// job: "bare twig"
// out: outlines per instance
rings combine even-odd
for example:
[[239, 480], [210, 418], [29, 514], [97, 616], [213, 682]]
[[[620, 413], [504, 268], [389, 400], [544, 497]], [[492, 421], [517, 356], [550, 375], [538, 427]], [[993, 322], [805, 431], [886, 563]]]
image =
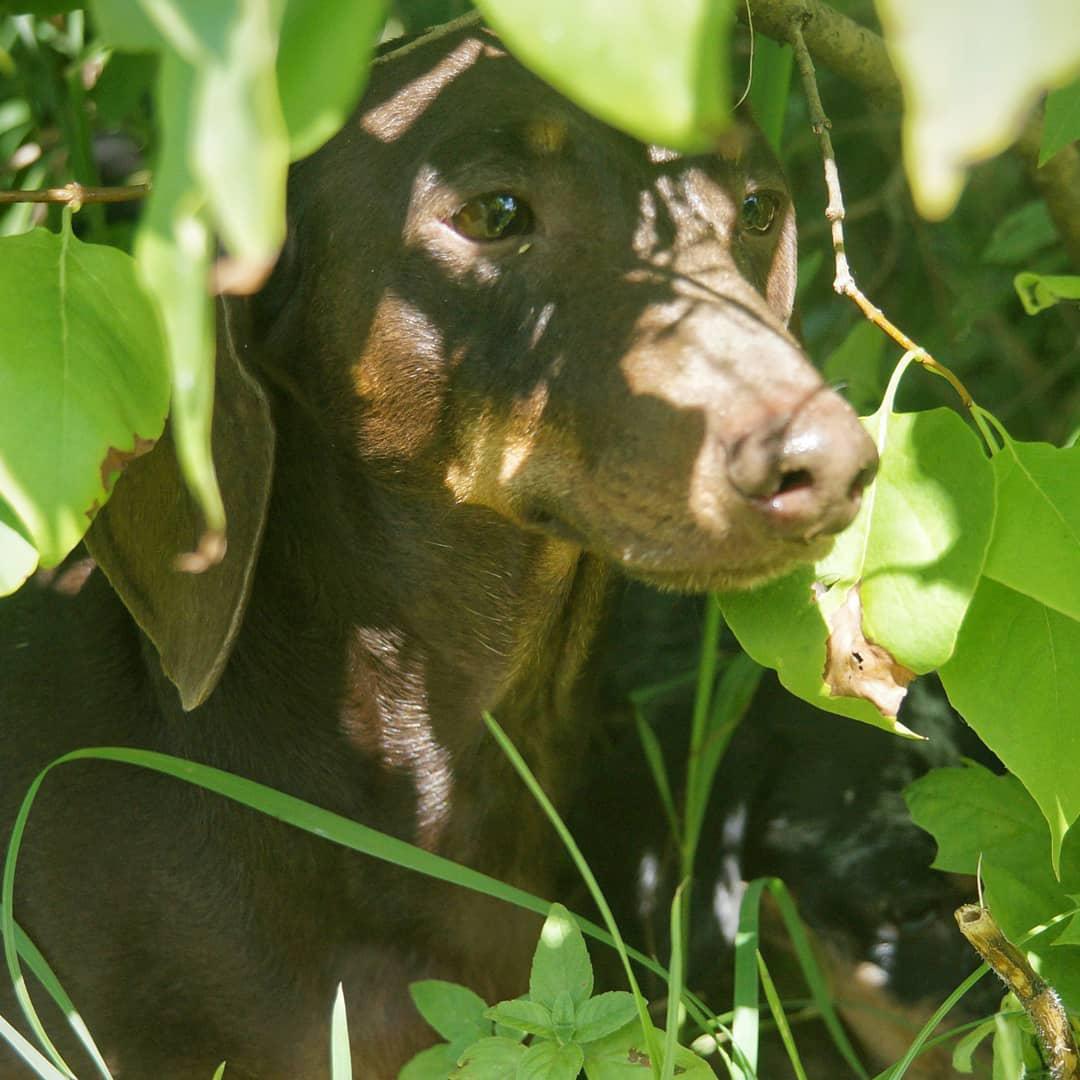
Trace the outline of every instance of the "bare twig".
[[[967, 389], [951, 370], [941, 364], [897, 327], [865, 296], [856, 283], [847, 260], [843, 229], [845, 212], [834, 151], [829, 133], [831, 126], [822, 106], [812, 60], [803, 35], [803, 24], [811, 17], [805, 9], [792, 20], [788, 35], [803, 83], [812, 127], [821, 147], [828, 198], [825, 215], [830, 224], [836, 265], [834, 288], [836, 292], [852, 299], [868, 319], [880, 328], [907, 351], [912, 352], [918, 362], [928, 369], [945, 378], [956, 391], [966, 408], [972, 409], [973, 401]], [[978, 424], [979, 415], [972, 410]]]
[[[751, 0], [754, 27], [777, 41], [791, 43], [791, 23], [798, 18], [802, 23], [806, 46], [812, 56], [826, 68], [857, 85], [874, 105], [893, 111], [899, 108], [901, 97], [900, 85], [881, 36], [837, 11], [823, 0]], [[1075, 266], [1080, 267], [1080, 151], [1075, 147], [1066, 147], [1040, 169], [1036, 160], [1042, 124], [1041, 108], [1020, 134], [1016, 149], [1025, 162], [1033, 182], [1045, 201], [1063, 243]]]
[[1080, 1057], [1067, 1014], [1056, 992], [1032, 968], [1024, 954], [1004, 936], [988, 909], [978, 904], [965, 904], [956, 911], [955, 916], [961, 932], [988, 965], [1013, 993], [1030, 1017], [1054, 1080], [1080, 1080]]
[[124, 186], [96, 187], [86, 186], [73, 181], [61, 187], [33, 190], [20, 190], [0, 191], [0, 205], [19, 203], [39, 203], [60, 204], [76, 208], [88, 204], [115, 203], [140, 199], [149, 194], [150, 184], [140, 184]]

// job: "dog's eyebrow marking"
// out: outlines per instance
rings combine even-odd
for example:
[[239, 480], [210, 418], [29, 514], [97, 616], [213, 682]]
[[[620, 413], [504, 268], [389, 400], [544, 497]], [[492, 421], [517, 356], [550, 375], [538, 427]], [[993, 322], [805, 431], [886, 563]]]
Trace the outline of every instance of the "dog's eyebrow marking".
[[449, 53], [432, 68], [410, 82], [403, 84], [389, 99], [367, 112], [361, 119], [361, 126], [367, 134], [384, 143], [394, 142], [425, 116], [427, 110], [449, 83], [474, 63], [484, 46], [478, 39], [467, 39]]
[[539, 154], [551, 155], [560, 152], [565, 145], [568, 135], [568, 125], [564, 119], [549, 115], [540, 115], [529, 121], [525, 130], [525, 142], [530, 149]]

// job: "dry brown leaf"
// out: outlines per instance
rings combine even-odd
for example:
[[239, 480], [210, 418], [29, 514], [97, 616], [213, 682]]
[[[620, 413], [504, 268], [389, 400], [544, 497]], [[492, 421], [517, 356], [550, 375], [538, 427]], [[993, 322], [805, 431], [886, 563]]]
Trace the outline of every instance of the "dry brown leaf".
[[915, 673], [894, 659], [886, 649], [867, 640], [862, 631], [861, 618], [861, 601], [857, 585], [851, 589], [845, 602], [831, 618], [823, 679], [832, 695], [867, 699], [886, 718], [894, 720], [906, 693], [906, 688], [915, 677]]

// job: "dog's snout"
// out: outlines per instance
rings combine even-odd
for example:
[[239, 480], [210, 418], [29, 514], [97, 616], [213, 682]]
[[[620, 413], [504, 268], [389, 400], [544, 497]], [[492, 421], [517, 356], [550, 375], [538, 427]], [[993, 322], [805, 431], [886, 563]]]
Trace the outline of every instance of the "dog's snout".
[[863, 489], [873, 480], [877, 470], [877, 451], [848, 404], [824, 386], [796, 410], [738, 438], [728, 449], [727, 468], [730, 484], [765, 516], [771, 529], [781, 536], [807, 538], [839, 532], [851, 522], [859, 507]]

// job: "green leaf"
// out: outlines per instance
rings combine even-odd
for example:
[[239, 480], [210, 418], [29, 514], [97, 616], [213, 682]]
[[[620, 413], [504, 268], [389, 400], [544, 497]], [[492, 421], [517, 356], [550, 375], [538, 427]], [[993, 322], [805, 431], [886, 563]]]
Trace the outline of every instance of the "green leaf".
[[[1024, 1064], [1023, 1045], [1031, 1037], [1021, 1029], [1023, 1013], [1015, 996], [1009, 994], [1002, 1003], [999, 1013], [995, 1018], [995, 1032], [993, 1042], [993, 1080], [1016, 1080], [1027, 1075]], [[1007, 1012], [1013, 1013], [1015, 1009], [1015, 1015], [1003, 1015]]]
[[209, 529], [222, 531], [226, 520], [212, 460], [210, 438], [215, 355], [213, 309], [206, 292], [213, 243], [204, 201], [188, 165], [189, 101], [194, 91], [194, 70], [173, 54], [164, 55], [158, 75], [158, 107], [165, 120], [163, 142], [154, 185], [134, 246], [140, 275], [157, 302], [167, 331], [169, 366], [173, 390], [171, 427], [185, 480], [201, 506]]
[[[98, 507], [104, 503], [125, 461], [149, 448], [161, 433], [169, 400], [161, 330], [154, 307], [138, 284], [132, 259], [116, 249], [82, 243], [66, 228], [61, 236], [42, 230], [0, 240], [0, 293], [10, 300], [0, 307], [0, 497], [20, 523], [14, 530], [34, 544], [44, 566], [56, 565], [80, 540]], [[28, 553], [20, 549], [3, 576], [14, 579], [25, 569]], [[18, 546], [7, 536], [9, 551]]]
[[953, 1051], [952, 1060], [953, 1069], [962, 1073], [969, 1074], [973, 1072], [974, 1067], [973, 1058], [974, 1054], [982, 1042], [996, 1030], [996, 1018], [992, 1018], [980, 1024], [961, 1038], [956, 1044]]
[[551, 1009], [541, 1003], [524, 999], [517, 999], [500, 1003], [484, 1013], [486, 1018], [504, 1027], [530, 1034], [541, 1035], [548, 1038], [554, 1038], [554, 1026]]
[[1068, 85], [1060, 88], [1049, 94], [1046, 101], [1043, 129], [1038, 161], [1040, 167], [1050, 160], [1059, 151], [1067, 145], [1080, 139], [1080, 77]]
[[643, 141], [659, 143], [682, 151], [705, 151], [715, 147], [718, 134], [728, 125], [730, 113], [726, 54], [734, 7], [729, 0], [640, 0], [614, 8], [605, 0], [548, 0], [540, 5], [531, 0], [478, 0], [476, 5], [518, 58], [578, 105]]
[[234, 263], [240, 291], [251, 291], [267, 274], [285, 237], [285, 190], [289, 151], [288, 136], [278, 97], [276, 81], [277, 26], [272, 21], [269, 4], [242, 0], [202, 0], [200, 16], [190, 24], [199, 37], [190, 147], [192, 170], [202, 183], [217, 228]]
[[[937, 768], [907, 787], [905, 796], [914, 821], [933, 835], [939, 847], [933, 866], [946, 872], [974, 874], [981, 863], [986, 901], [1006, 936], [1014, 941], [1074, 906], [1068, 892], [1074, 887], [1080, 887], [1080, 831], [1071, 829], [1062, 846], [1061, 881], [1055, 876], [1050, 860], [1050, 832], [1040, 809], [1016, 777], [996, 775], [971, 762], [965, 767]], [[1045, 955], [1051, 941], [1062, 940], [1063, 934], [1045, 937], [1029, 946]]]
[[[877, 413], [865, 421], [879, 447], [881, 462], [877, 480], [866, 492], [856, 521], [838, 537], [832, 552], [816, 564], [751, 591], [723, 594], [720, 599], [727, 622], [753, 660], [777, 669], [783, 686], [818, 707], [903, 733], [905, 729], [886, 718], [866, 700], [831, 694], [825, 681], [826, 643], [832, 626], [835, 644], [839, 642], [840, 617], [860, 615], [859, 624], [867, 640], [916, 673], [931, 671], [950, 657], [982, 568], [995, 511], [991, 468], [975, 436], [952, 410], [938, 409], [914, 414]], [[873, 682], [867, 693], [895, 693], [892, 687]], [[853, 646], [849, 651], [862, 667], [862, 654]]]
[[556, 996], [551, 1012], [552, 1025], [554, 1036], [561, 1045], [569, 1042], [573, 1036], [574, 1032], [576, 1011], [574, 1002], [567, 990], [561, 990]]
[[[1074, 944], [1064, 944], [1059, 940], [1051, 949], [1041, 957], [1040, 973], [1062, 998], [1067, 1009], [1075, 1016], [1080, 1010], [1080, 949]], [[1074, 918], [1073, 926], [1077, 925]]]
[[277, 59], [277, 81], [285, 123], [289, 134], [290, 158], [294, 160], [312, 153], [340, 128], [359, 98], [367, 79], [372, 51], [385, 18], [386, 0], [325, 0], [317, 5], [304, 0], [286, 0]]
[[339, 983], [332, 1012], [331, 1037], [331, 1080], [352, 1080], [352, 1061], [349, 1038], [346, 1006], [342, 984]]
[[409, 987], [409, 992], [416, 1007], [427, 1023], [440, 1035], [449, 1041], [453, 1041], [463, 1036], [469, 1036], [473, 1040], [490, 1034], [490, 1025], [485, 1022], [484, 1015], [488, 1007], [482, 998], [469, 988], [447, 981], [432, 979], [413, 982]]
[[623, 1028], [633, 1020], [636, 1010], [636, 1006], [632, 995], [624, 991], [609, 991], [588, 999], [578, 1007], [574, 1037], [576, 1042], [583, 1044], [603, 1038]]
[[1004, 865], [1020, 867], [1048, 851], [1032, 853], [1033, 842], [1048, 841], [1045, 821], [1030, 796], [1015, 776], [996, 775], [981, 765], [970, 762], [961, 767], [937, 768], [911, 783], [903, 793], [914, 822], [933, 835], [939, 847], [932, 867], [949, 873], [972, 875], [976, 872], [980, 855]]
[[889, 51], [903, 88], [905, 105], [903, 139], [905, 165], [917, 207], [924, 216], [938, 220], [948, 215], [959, 197], [968, 167], [1005, 149], [1013, 141], [1040, 93], [1071, 78], [1080, 66], [1080, 23], [1071, 4], [1058, 0], [1033, 0], [1021, 5], [987, 4], [969, 0], [941, 3], [937, 0], [876, 0]]
[[102, 39], [115, 48], [131, 52], [158, 50], [166, 45], [165, 39], [146, 12], [144, 0], [134, 3], [130, 0], [89, 0], [89, 6]]
[[1080, 699], [1080, 623], [991, 579], [983, 578], [968, 612], [952, 659], [939, 672], [951, 703], [1035, 798], [1050, 826], [1053, 864], [1057, 869], [1062, 839], [1070, 824], [1080, 815], [1080, 786], [1074, 780], [1080, 773], [1080, 727], [1076, 722], [1076, 704]]
[[843, 384], [845, 396], [858, 412], [870, 411], [881, 402], [889, 374], [885, 362], [886, 337], [876, 326], [865, 319], [860, 318], [843, 341], [824, 361], [823, 370], [825, 378], [830, 384]]
[[443, 1043], [422, 1051], [411, 1059], [398, 1074], [397, 1080], [445, 1080], [456, 1069], [458, 1055], [449, 1044]]
[[593, 977], [591, 964], [582, 934], [574, 919], [563, 905], [556, 903], [551, 906], [548, 917], [544, 924], [533, 959], [530, 975], [529, 994], [531, 1000], [552, 1008], [561, 990], [567, 991], [575, 1004], [583, 1003], [592, 993]]
[[504, 1037], [492, 1036], [481, 1040], [468, 1047], [459, 1059], [456, 1067], [449, 1075], [449, 1080], [504, 1080], [515, 1075], [519, 1064], [526, 1052], [526, 1048], [520, 1043]]
[[863, 625], [869, 639], [887, 648], [900, 662], [920, 673], [935, 669], [952, 654], [961, 623], [979, 579], [994, 521], [993, 475], [978, 438], [956, 413], [945, 408], [916, 413], [876, 413], [865, 422], [874, 435], [882, 458], [877, 479], [864, 496], [864, 503], [853, 525], [839, 536], [833, 551], [818, 564], [818, 579], [830, 584], [830, 592], [861, 582]]
[[1000, 265], [1013, 265], [1031, 258], [1044, 249], [1058, 242], [1058, 235], [1044, 200], [1035, 198], [1007, 215], [996, 226], [981, 256], [983, 262]]
[[1023, 443], [1006, 438], [1004, 447], [994, 456], [993, 465], [997, 491], [998, 515], [984, 570], [985, 575], [1074, 619], [1080, 621], [1080, 445], [1062, 450], [1045, 443]]
[[584, 1055], [580, 1047], [574, 1044], [562, 1046], [552, 1042], [546, 1041], [532, 1045], [522, 1057], [517, 1067], [516, 1080], [574, 1080], [579, 1074], [584, 1061]]
[[790, 45], [782, 44], [755, 31], [753, 42], [753, 67], [749, 98], [753, 115], [774, 152], [780, 157], [784, 122], [793, 67], [793, 51]]
[[1034, 315], [1064, 300], [1075, 301], [1080, 300], [1080, 276], [1066, 275], [1041, 275], [1030, 272], [1021, 272], [1014, 277], [1014, 285], [1027, 314]]
[[[652, 1065], [645, 1038], [639, 1023], [636, 1021], [602, 1039], [589, 1043], [585, 1048], [584, 1067], [588, 1080], [646, 1080], [651, 1074]], [[676, 1075], [681, 1080], [715, 1080], [715, 1075], [708, 1063], [689, 1050], [679, 1045], [675, 1055]], [[662, 1033], [654, 1028], [653, 1034], [659, 1041], [662, 1037]]]
[[17, 590], [36, 569], [38, 562], [38, 553], [26, 534], [25, 528], [4, 501], [0, 498], [0, 596], [8, 595]]

